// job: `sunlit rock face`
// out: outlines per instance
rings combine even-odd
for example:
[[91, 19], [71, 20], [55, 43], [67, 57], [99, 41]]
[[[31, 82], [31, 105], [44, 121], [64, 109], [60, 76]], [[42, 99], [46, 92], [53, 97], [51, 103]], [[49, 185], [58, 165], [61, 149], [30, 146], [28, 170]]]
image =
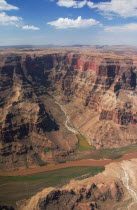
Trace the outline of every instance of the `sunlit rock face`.
[[63, 105], [66, 112], [69, 117], [70, 121], [77, 130], [84, 134], [90, 144], [94, 145], [98, 148], [120, 147], [136, 143], [137, 141], [137, 102], [136, 79], [136, 61], [131, 59], [121, 58], [104, 58], [101, 56], [88, 56], [83, 54], [61, 53], [55, 54], [41, 55], [13, 55], [9, 56], [1, 55], [0, 62], [0, 158], [1, 156], [0, 165], [1, 169], [24, 167], [46, 163], [52, 163], [56, 161], [58, 156], [66, 155], [76, 150], [77, 140], [74, 133], [67, 129], [65, 125], [66, 116], [57, 104], [56, 100]]
[[88, 178], [84, 180], [73, 180], [68, 184], [60, 188], [47, 188], [42, 191], [38, 193], [30, 199], [22, 202], [18, 202], [18, 209], [21, 210], [47, 210], [56, 209], [54, 210], [60, 209], [60, 210], [64, 209], [71, 210], [69, 209], [80, 210], [108, 210], [112, 209], [113, 210], [117, 209], [126, 210], [137, 210], [137, 176], [136, 178], [137, 168], [136, 170], [137, 159], [131, 159], [133, 160], [118, 162], [120, 163], [112, 163], [106, 166], [105, 171], [93, 177]]

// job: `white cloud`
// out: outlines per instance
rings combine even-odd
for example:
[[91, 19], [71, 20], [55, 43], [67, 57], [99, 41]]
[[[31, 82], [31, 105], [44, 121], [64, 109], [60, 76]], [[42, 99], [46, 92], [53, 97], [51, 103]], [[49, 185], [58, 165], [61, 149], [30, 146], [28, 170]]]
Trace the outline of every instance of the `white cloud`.
[[5, 12], [1, 12], [0, 15], [0, 25], [9, 26], [7, 25], [12, 25], [19, 26], [19, 24], [22, 19], [21, 17], [13, 16], [8, 16]]
[[106, 26], [104, 29], [105, 31], [110, 32], [118, 32], [116, 31], [121, 32], [126, 32], [124, 31], [130, 32], [131, 31], [132, 32], [137, 31], [137, 23], [128, 23], [130, 24], [126, 24], [121, 26]]
[[102, 2], [95, 4], [92, 2], [87, 2], [87, 5], [91, 8], [96, 8], [101, 11], [102, 11], [106, 14], [117, 14], [121, 16], [122, 17], [132, 17], [137, 16], [137, 0], [111, 0], [111, 2]]
[[13, 10], [18, 10], [19, 8], [10, 4], [9, 4], [4, 0], [0, 0], [0, 11]]
[[87, 4], [90, 8], [94, 8], [94, 3], [90, 1], [88, 1]]
[[26, 25], [22, 27], [22, 29], [27, 30], [40, 30], [40, 28], [33, 26]]
[[76, 8], [81, 8], [83, 7], [87, 4], [87, 0], [80, 1], [72, 0], [58, 0], [57, 4], [60, 6], [69, 7], [67, 8], [71, 7]]
[[[20, 17], [14, 16], [10, 16], [8, 15], [4, 12], [0, 12], [0, 25], [5, 26], [13, 25], [17, 27], [21, 27], [22, 24], [21, 21], [24, 20]], [[19, 8], [10, 4], [9, 4], [4, 0], [0, 0], [0, 11], [18, 10]], [[27, 30], [39, 30], [40, 28], [34, 26], [24, 25], [26, 26], [22, 26], [22, 29]]]
[[67, 18], [59, 18], [59, 19], [55, 21], [49, 22], [47, 23], [49, 24], [56, 27], [56, 28], [60, 29], [75, 28], [84, 28], [93, 26], [99, 24], [99, 21], [95, 21], [97, 20], [91, 18], [89, 19], [82, 19], [80, 15], [76, 20], [71, 19]]

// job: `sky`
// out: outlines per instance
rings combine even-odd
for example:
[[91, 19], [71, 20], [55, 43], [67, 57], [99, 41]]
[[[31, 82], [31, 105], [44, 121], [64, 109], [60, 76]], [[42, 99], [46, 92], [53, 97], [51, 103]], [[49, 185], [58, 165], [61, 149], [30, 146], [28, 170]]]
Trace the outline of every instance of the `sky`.
[[26, 0], [0, 0], [0, 46], [17, 45], [44, 45], [48, 44], [59, 45], [72, 45], [76, 44], [89, 45], [137, 45], [137, 0]]

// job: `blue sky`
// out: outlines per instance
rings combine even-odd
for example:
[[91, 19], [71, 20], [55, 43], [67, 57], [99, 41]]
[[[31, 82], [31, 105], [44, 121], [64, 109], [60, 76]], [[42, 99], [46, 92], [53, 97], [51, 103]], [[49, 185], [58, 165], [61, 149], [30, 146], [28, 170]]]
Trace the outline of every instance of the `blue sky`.
[[26, 0], [28, 1], [20, 0], [0, 0], [0, 45], [10, 45], [35, 44], [42, 45], [49, 44], [66, 45], [79, 44], [102, 45], [137, 45], [137, 0], [78, 0]]

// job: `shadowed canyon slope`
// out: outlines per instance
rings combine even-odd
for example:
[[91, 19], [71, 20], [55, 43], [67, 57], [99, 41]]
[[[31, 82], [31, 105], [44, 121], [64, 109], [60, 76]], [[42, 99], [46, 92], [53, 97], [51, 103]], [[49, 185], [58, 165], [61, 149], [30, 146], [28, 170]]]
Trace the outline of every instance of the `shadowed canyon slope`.
[[62, 109], [56, 102], [61, 104], [69, 117], [70, 121], [77, 130], [85, 136], [89, 143], [99, 148], [108, 148], [124, 146], [131, 144], [137, 143], [137, 97], [136, 83], [137, 65], [136, 60], [124, 57], [105, 58], [102, 56], [92, 56], [81, 54], [63, 53], [65, 54], [57, 53], [56, 54], [38, 55], [1, 55], [0, 58], [0, 169], [13, 169], [19, 167], [26, 167], [43, 164], [44, 162], [51, 163], [57, 161], [58, 157], [65, 155], [76, 150], [77, 144], [77, 139], [74, 133], [67, 129], [65, 125], [66, 117]]

